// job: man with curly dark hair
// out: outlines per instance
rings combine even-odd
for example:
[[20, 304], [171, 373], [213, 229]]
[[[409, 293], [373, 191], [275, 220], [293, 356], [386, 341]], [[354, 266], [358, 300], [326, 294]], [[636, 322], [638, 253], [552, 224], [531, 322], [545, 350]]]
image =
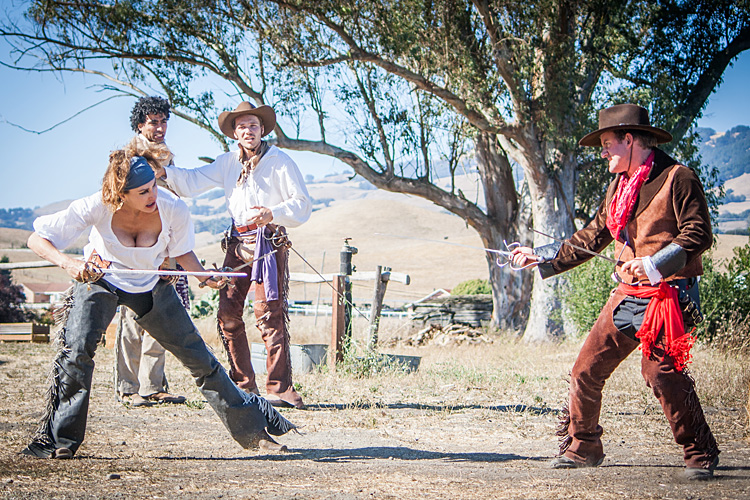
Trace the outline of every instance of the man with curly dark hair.
[[165, 142], [165, 137], [167, 125], [167, 121], [170, 117], [170, 105], [167, 100], [157, 96], [147, 96], [139, 99], [136, 103], [132, 110], [130, 119], [131, 127], [136, 134], [141, 134], [147, 139], [152, 142], [161, 143]]
[[[125, 307], [120, 307], [115, 348], [116, 355], [115, 374], [115, 388], [118, 399], [134, 407], [148, 406], [154, 403], [167, 403], [180, 404], [185, 402], [185, 397], [170, 394], [165, 373], [166, 350], [147, 332], [142, 329], [135, 321], [135, 312]], [[137, 135], [131, 141], [132, 148], [139, 154], [150, 154], [162, 165], [171, 165], [173, 155], [165, 143], [165, 138], [170, 111], [170, 103], [165, 99], [155, 95], [139, 98], [132, 110], [130, 119], [132, 128]], [[174, 284], [178, 295], [185, 309], [189, 310], [187, 276], [182, 276]], [[165, 262], [168, 268], [177, 268], [176, 263]]]

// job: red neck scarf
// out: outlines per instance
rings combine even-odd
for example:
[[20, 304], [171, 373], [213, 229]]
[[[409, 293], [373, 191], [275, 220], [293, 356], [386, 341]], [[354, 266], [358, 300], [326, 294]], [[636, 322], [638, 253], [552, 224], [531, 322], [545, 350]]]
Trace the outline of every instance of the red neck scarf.
[[628, 178], [623, 174], [620, 179], [616, 192], [612, 199], [607, 216], [606, 224], [612, 235], [617, 240], [620, 233], [627, 223], [632, 212], [640, 190], [643, 183], [647, 180], [652, 166], [655, 153], [652, 151], [645, 163], [638, 167], [632, 177]]
[[626, 284], [620, 284], [619, 289], [624, 293], [630, 296], [651, 299], [646, 309], [642, 326], [635, 336], [641, 340], [641, 347], [644, 357], [649, 358], [660, 331], [663, 326], [665, 335], [664, 342], [665, 353], [673, 358], [676, 371], [682, 371], [691, 358], [690, 351], [696, 339], [690, 334], [686, 334], [684, 327], [681, 310], [679, 306], [677, 289], [662, 281], [658, 286], [634, 286]]

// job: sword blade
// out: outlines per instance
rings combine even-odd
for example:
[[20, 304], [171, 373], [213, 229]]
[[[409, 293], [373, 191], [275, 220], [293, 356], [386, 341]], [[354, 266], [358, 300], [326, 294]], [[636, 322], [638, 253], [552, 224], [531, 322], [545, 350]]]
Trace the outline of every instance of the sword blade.
[[618, 265], [624, 264], [622, 262], [614, 259], [600, 254], [596, 252], [574, 244], [566, 240], [561, 239], [544, 233], [533, 228], [528, 228], [533, 232], [569, 246], [573, 248], [584, 252], [596, 257]]
[[198, 272], [170, 270], [144, 270], [122, 269], [115, 269], [105, 268], [98, 271], [105, 274], [115, 274], [132, 275], [136, 274], [141, 275], [145, 274], [148, 275], [173, 276], [205, 276], [209, 277], [213, 276], [226, 277], [243, 277], [247, 276], [246, 273], [235, 272], [209, 271]]
[[506, 257], [510, 257], [511, 252], [502, 250], [486, 248], [453, 242], [446, 241], [412, 237], [392, 234], [380, 233], [376, 232], [375, 235], [407, 240], [433, 243], [456, 246], [466, 248], [479, 250], [500, 255]]
[[37, 268], [56, 267], [56, 264], [53, 264], [47, 261], [23, 261], [25, 262], [0, 263], [0, 270], [30, 269]]

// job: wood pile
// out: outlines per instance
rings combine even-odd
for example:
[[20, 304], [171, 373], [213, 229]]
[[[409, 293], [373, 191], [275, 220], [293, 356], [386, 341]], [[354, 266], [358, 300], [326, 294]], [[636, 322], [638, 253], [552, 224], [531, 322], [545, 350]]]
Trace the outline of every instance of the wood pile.
[[467, 325], [474, 327], [479, 327], [490, 322], [493, 308], [492, 295], [452, 295], [454, 296], [441, 297], [411, 306], [413, 312], [411, 319], [415, 326], [423, 328], [435, 324], [446, 327], [456, 324]]
[[403, 340], [397, 338], [396, 342], [403, 345], [415, 347], [429, 345], [443, 346], [468, 345], [474, 345], [488, 343], [492, 343], [493, 339], [480, 330], [466, 325], [451, 325], [447, 327], [443, 327], [437, 324], [432, 324], [413, 335]]
[[32, 323], [0, 323], [0, 341], [28, 342], [43, 343], [49, 342], [49, 335], [50, 329], [48, 325], [43, 325]]

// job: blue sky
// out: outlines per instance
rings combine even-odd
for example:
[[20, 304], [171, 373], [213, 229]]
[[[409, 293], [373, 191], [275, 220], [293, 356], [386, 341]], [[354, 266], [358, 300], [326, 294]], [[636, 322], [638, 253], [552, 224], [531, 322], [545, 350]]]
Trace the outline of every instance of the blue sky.
[[[128, 118], [135, 99], [126, 97], [116, 98], [82, 113], [50, 131], [42, 134], [29, 133], [9, 124], [14, 123], [31, 130], [41, 131], [71, 117], [83, 109], [107, 97], [96, 88], [103, 81], [95, 76], [75, 75], [57, 76], [45, 73], [28, 73], [0, 67], [0, 79], [3, 83], [0, 101], [0, 150], [4, 153], [0, 171], [1, 188], [0, 208], [26, 207], [31, 208], [63, 200], [83, 197], [98, 190], [110, 150], [123, 146], [132, 136]], [[711, 97], [699, 125], [723, 132], [737, 125], [750, 125], [747, 84], [750, 79], [750, 53], [746, 52], [725, 73], [723, 83]], [[207, 134], [180, 118], [171, 116], [166, 140], [175, 153], [177, 165], [189, 167], [203, 164], [197, 159], [200, 155], [214, 157], [222, 152], [220, 146]], [[330, 173], [343, 171], [349, 167], [337, 160], [311, 153], [300, 153], [291, 151], [290, 155], [294, 158], [303, 174], [318, 178]], [[2, 42], [3, 59], [7, 61], [7, 46]]]

